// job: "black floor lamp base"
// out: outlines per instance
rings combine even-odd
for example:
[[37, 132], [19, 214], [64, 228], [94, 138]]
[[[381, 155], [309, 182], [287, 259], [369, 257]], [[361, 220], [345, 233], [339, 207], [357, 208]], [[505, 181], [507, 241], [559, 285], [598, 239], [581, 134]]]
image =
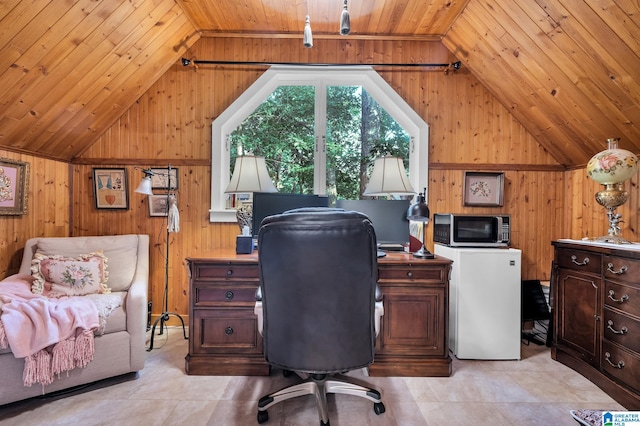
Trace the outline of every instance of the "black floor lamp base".
[[158, 322], [160, 325], [158, 335], [162, 335], [165, 327], [171, 315], [177, 317], [180, 321], [182, 325], [184, 339], [188, 339], [186, 331], [185, 323], [183, 319], [178, 313], [170, 312], [164, 312], [156, 319], [151, 328], [150, 343], [147, 352], [149, 352], [153, 349], [155, 332]]

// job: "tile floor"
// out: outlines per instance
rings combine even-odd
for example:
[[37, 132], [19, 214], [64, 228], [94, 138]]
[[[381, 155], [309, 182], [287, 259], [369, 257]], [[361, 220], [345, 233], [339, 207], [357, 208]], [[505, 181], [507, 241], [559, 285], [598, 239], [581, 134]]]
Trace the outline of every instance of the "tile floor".
[[[329, 399], [331, 426], [373, 425], [386, 426], [492, 425], [578, 425], [569, 414], [569, 410], [583, 408], [617, 410], [624, 409], [584, 377], [551, 359], [548, 347], [523, 344], [521, 361], [471, 361], [454, 359], [452, 376], [447, 378], [366, 378], [381, 390], [387, 411], [376, 417], [369, 401], [346, 395]], [[114, 381], [92, 386], [69, 395], [34, 399], [0, 407], [0, 425], [190, 425], [243, 426], [256, 425], [256, 404], [260, 396], [282, 386], [294, 378], [285, 378], [276, 372], [269, 377], [239, 377], [187, 376], [184, 372], [184, 360], [188, 345], [181, 335], [182, 329], [171, 329], [162, 336], [156, 336], [154, 350], [147, 354], [146, 366], [135, 380]], [[306, 397], [278, 404], [269, 410], [270, 421], [264, 425], [319, 425], [313, 399]]]

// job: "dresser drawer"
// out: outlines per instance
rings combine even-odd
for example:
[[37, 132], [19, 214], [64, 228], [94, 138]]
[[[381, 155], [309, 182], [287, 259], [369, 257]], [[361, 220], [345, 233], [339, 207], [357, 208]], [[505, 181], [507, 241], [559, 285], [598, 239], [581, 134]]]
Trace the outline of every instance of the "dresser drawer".
[[385, 266], [378, 269], [379, 281], [400, 281], [404, 280], [409, 281], [423, 281], [442, 282], [444, 285], [445, 277], [443, 268], [419, 268], [421, 267], [412, 268], [404, 266]]
[[556, 253], [558, 265], [563, 268], [596, 274], [600, 274], [601, 272], [602, 254], [591, 252], [566, 248], [559, 248]]
[[610, 279], [627, 282], [634, 284], [638, 287], [640, 287], [640, 260], [621, 257], [617, 256], [605, 255], [603, 258], [604, 275], [606, 279]]
[[199, 280], [214, 279], [254, 279], [257, 281], [259, 278], [259, 271], [257, 265], [248, 265], [228, 263], [229, 264], [195, 264], [193, 268], [192, 279], [195, 281]]
[[607, 280], [604, 287], [605, 291], [604, 296], [605, 306], [612, 307], [633, 315], [640, 317], [640, 289], [637, 287], [613, 282]]
[[633, 351], [640, 353], [640, 321], [623, 314], [613, 311], [610, 309], [605, 307], [604, 312], [604, 337], [610, 341], [615, 342]]
[[194, 307], [220, 306], [229, 305], [251, 305], [255, 304], [255, 297], [257, 286], [251, 285], [217, 285], [205, 283], [203, 284], [197, 284], [193, 286], [192, 291], [194, 292], [193, 297], [193, 301]]
[[640, 390], [640, 357], [609, 342], [603, 341], [602, 349], [601, 366], [602, 370], [608, 374], [618, 379], [626, 385], [636, 390]]

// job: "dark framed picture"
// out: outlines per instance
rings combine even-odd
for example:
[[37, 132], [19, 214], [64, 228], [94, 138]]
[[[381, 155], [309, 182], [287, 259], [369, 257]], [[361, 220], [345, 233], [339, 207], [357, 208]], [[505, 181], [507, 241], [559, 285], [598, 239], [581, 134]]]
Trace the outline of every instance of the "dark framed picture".
[[93, 168], [93, 176], [95, 205], [97, 209], [129, 209], [128, 196], [127, 172], [125, 168]]
[[168, 198], [166, 193], [161, 195], [152, 195], [148, 196], [149, 208], [149, 215], [152, 217], [168, 217]]
[[30, 167], [29, 163], [7, 159], [0, 159], [0, 215], [20, 215], [27, 214], [29, 182], [29, 172]]
[[[178, 190], [178, 177], [179, 176], [178, 169], [172, 167], [171, 169], [167, 168], [149, 168], [153, 174], [151, 177], [151, 181], [152, 189]], [[169, 180], [170, 182], [171, 188], [169, 188]]]
[[503, 206], [504, 172], [464, 172], [463, 197], [463, 204], [466, 206]]

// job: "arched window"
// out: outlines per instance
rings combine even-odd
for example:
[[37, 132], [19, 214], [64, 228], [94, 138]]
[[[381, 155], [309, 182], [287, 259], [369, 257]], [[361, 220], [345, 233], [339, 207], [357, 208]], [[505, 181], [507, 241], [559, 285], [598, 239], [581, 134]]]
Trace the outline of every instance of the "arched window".
[[[298, 124], [283, 127], [283, 139], [289, 138], [292, 145], [298, 144], [310, 159], [305, 175], [301, 172], [296, 188], [290, 188], [295, 178], [289, 178], [284, 188], [289, 192], [311, 192], [311, 178], [309, 169], [313, 171], [313, 193], [325, 195], [354, 189], [336, 187], [335, 171], [348, 169], [359, 170], [360, 164], [346, 165], [337, 163], [337, 157], [331, 155], [331, 145], [336, 138], [335, 123], [341, 118], [334, 116], [335, 104], [342, 97], [360, 96], [364, 106], [366, 99], [372, 99], [376, 107], [374, 113], [390, 117], [385, 136], [388, 140], [399, 141], [398, 151], [407, 153], [409, 178], [415, 189], [420, 191], [428, 185], [428, 126], [380, 76], [370, 67], [309, 66], [299, 67], [272, 66], [212, 123], [212, 192], [210, 216], [210, 222], [236, 222], [235, 211], [228, 203], [229, 197], [224, 191], [230, 179], [231, 159], [249, 150], [258, 155], [265, 155], [269, 161], [269, 154], [261, 153], [260, 147], [253, 144], [250, 129], [256, 127], [252, 114], [259, 109], [267, 109], [270, 97], [289, 96], [295, 100], [303, 99], [308, 103], [313, 102], [312, 106], [294, 109], [290, 112], [281, 110], [282, 114], [298, 113]], [[281, 170], [287, 170], [286, 166], [279, 165]], [[263, 119], [268, 113], [260, 114]], [[381, 152], [372, 154], [385, 155]]]

